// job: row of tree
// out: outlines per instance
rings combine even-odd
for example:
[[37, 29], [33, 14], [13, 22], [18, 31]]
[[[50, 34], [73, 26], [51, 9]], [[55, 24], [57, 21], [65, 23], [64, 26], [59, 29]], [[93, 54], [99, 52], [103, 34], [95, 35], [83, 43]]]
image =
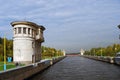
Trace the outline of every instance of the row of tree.
[[104, 47], [93, 48], [88, 51], [85, 51], [84, 55], [88, 55], [97, 56], [110, 56], [114, 57], [116, 54], [116, 53], [120, 52], [120, 44], [115, 44], [108, 46], [104, 48]]
[[62, 56], [64, 55], [64, 52], [61, 50], [56, 50], [58, 49], [48, 47], [42, 46], [42, 59], [55, 57]]
[[[54, 48], [52, 48], [43, 46], [41, 47], [42, 51], [42, 59], [54, 57], [61, 56], [63, 56], [63, 51], [59, 50], [57, 50]], [[13, 40], [10, 40], [6, 39], [6, 56], [9, 57], [13, 57]], [[4, 39], [0, 37], [0, 61], [3, 61], [4, 55]]]

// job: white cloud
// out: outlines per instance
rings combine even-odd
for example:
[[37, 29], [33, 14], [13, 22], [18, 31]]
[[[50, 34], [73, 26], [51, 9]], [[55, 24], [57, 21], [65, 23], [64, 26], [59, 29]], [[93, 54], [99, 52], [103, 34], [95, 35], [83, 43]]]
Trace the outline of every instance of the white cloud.
[[[95, 0], [10, 0], [6, 1], [4, 0], [0, 0], [0, 6], [1, 4], [0, 11], [0, 32], [9, 31], [10, 25], [9, 23], [12, 21], [21, 20], [27, 19], [26, 20], [35, 22], [39, 24], [45, 25], [46, 29], [45, 35], [48, 42], [46, 43], [49, 44], [53, 44], [59, 47], [59, 46], [63, 46], [65, 45], [61, 43], [66, 43], [65, 47], [66, 46], [68, 45], [72, 42], [78, 46], [80, 45], [87, 45], [87, 40], [90, 38], [96, 37], [100, 39], [100, 38], [105, 36], [110, 33], [112, 34], [110, 35], [115, 35], [115, 33], [113, 33], [113, 29], [111, 25], [119, 24], [120, 17], [119, 19], [120, 13], [119, 15], [120, 11], [119, 1], [113, 0], [106, 1], [102, 0], [101, 1]], [[110, 31], [105, 31], [104, 29], [108, 29]], [[109, 40], [107, 36], [105, 40]], [[52, 43], [48, 41], [53, 41]], [[74, 42], [78, 42], [78, 45], [76, 43]], [[113, 36], [110, 38], [113, 39]], [[82, 37], [83, 39], [79, 38]], [[71, 44], [70, 47], [72, 47]], [[7, 27], [2, 27], [5, 26]], [[70, 40], [71, 42], [68, 41]], [[94, 41], [89, 41], [92, 42]], [[80, 40], [80, 44], [79, 42]]]

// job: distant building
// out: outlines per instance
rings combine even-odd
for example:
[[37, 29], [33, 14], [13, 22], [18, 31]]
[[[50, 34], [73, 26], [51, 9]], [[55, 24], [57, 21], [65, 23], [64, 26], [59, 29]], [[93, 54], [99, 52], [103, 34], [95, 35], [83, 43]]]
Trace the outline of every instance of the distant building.
[[25, 21], [14, 21], [16, 22], [12, 22], [11, 24], [13, 27], [14, 34], [13, 39], [13, 61], [17, 63], [24, 63], [26, 64], [39, 61], [41, 60], [41, 43], [44, 42], [43, 31], [46, 29], [43, 26], [35, 24], [36, 23]]
[[80, 51], [80, 55], [84, 55], [84, 51], [85, 52], [82, 48]]
[[64, 49], [63, 52], [63, 56], [66, 56], [66, 53]]

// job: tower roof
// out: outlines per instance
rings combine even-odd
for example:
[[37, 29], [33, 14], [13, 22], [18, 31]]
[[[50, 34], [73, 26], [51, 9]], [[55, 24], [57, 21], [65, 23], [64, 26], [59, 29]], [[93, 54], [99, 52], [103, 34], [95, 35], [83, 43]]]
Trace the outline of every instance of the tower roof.
[[30, 25], [35, 27], [40, 28], [43, 30], [45, 30], [45, 27], [41, 25], [38, 25], [35, 23], [27, 21], [13, 21], [15, 22], [11, 22], [11, 24], [14, 28], [15, 25], [23, 24], [26, 25]]

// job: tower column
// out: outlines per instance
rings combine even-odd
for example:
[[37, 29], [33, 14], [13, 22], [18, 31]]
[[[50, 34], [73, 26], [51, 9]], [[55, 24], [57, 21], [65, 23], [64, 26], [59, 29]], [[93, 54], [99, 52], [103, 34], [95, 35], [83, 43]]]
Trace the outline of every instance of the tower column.
[[26, 28], [26, 33], [28, 36], [28, 28]]
[[[41, 45], [40, 44], [44, 41], [40, 39], [36, 39], [36, 37], [37, 35], [41, 37], [42, 36], [39, 34], [43, 34], [40, 32], [42, 32], [46, 29], [44, 27], [36, 24], [32, 22], [24, 21], [14, 21], [16, 22], [12, 22], [11, 24], [13, 28], [14, 32], [15, 37], [14, 35], [13, 40], [13, 61], [16, 63], [20, 62], [18, 63], [28, 64], [33, 62], [37, 62], [41, 60], [41, 47], [40, 49]], [[38, 35], [37, 33], [38, 31]]]
[[21, 27], [21, 34], [23, 34], [23, 27]]

